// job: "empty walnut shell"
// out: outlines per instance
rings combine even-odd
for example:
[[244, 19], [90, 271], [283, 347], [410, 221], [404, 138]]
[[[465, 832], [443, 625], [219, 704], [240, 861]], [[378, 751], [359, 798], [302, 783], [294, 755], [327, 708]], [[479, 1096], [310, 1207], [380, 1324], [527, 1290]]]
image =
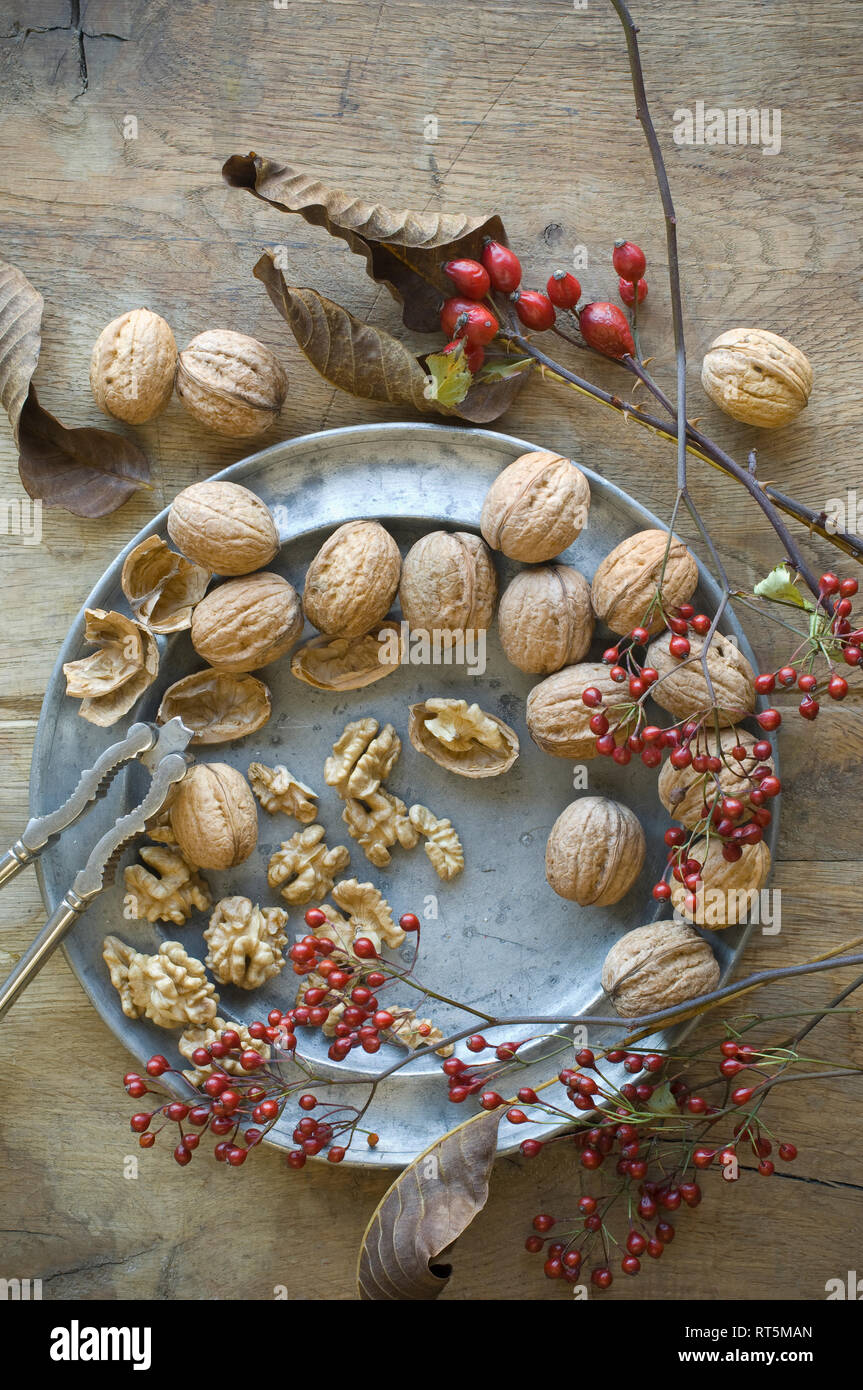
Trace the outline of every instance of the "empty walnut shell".
[[220, 763], [198, 763], [192, 765], [179, 786], [171, 808], [171, 826], [183, 857], [198, 868], [223, 870], [241, 863], [251, 855], [257, 842], [257, 808], [251, 789], [244, 776], [236, 768]]
[[724, 412], [740, 422], [765, 428], [779, 427], [794, 419], [808, 403], [813, 381], [812, 367], [804, 354], [786, 339], [766, 330], [735, 328], [717, 336], [704, 356], [702, 368], [702, 384], [707, 395]]
[[391, 606], [399, 581], [401, 558], [395, 541], [379, 522], [369, 520], [358, 520], [343, 524], [332, 533], [317, 552], [307, 572], [303, 596], [303, 607], [310, 622], [322, 632], [332, 636], [351, 638], [366, 634], [383, 619]]
[[245, 575], [272, 561], [279, 548], [279, 537], [272, 514], [262, 500], [247, 488], [232, 482], [220, 480], [208, 480], [189, 486], [176, 496], [168, 514], [167, 529], [173, 542], [184, 555], [213, 572], [226, 576]]
[[211, 577], [210, 572], [174, 551], [159, 536], [151, 536], [134, 548], [124, 562], [121, 578], [122, 589], [137, 619], [155, 633], [166, 634], [190, 628], [193, 608], [203, 597]]
[[668, 649], [672, 634], [667, 631], [651, 643], [647, 652], [648, 664], [658, 672], [660, 679], [651, 689], [651, 696], [655, 702], [679, 720], [694, 717], [711, 708], [715, 696], [719, 725], [731, 725], [753, 714], [756, 702], [753, 670], [747, 659], [730, 639], [717, 632], [713, 634], [707, 654], [707, 665], [713, 689], [712, 697], [705, 679], [701, 659], [703, 640], [694, 636], [690, 637], [690, 655], [682, 659], [675, 658]]
[[[476, 707], [467, 708], [467, 702], [443, 699], [434, 699], [410, 706], [408, 733], [412, 746], [446, 769], [466, 777], [477, 779], [501, 775], [512, 767], [519, 755], [520, 745], [516, 732], [500, 718], [484, 711], [477, 711], [478, 717], [495, 725], [499, 736], [497, 747], [490, 747], [471, 735], [469, 719]], [[463, 706], [468, 718], [464, 725], [463, 736], [455, 741], [456, 747], [449, 746], [428, 729], [428, 723], [435, 721], [446, 708]]]
[[262, 727], [270, 718], [272, 707], [270, 690], [254, 676], [219, 672], [207, 668], [179, 680], [165, 691], [157, 716], [159, 722], [164, 723], [178, 715], [187, 727], [194, 731], [193, 744], [213, 744], [232, 741], [244, 737]]
[[637, 1017], [672, 1007], [716, 988], [720, 977], [719, 965], [709, 945], [690, 926], [676, 920], [663, 920], [629, 931], [613, 945], [604, 962], [601, 979], [602, 987], [610, 996], [617, 1012], [623, 1017]]
[[594, 630], [594, 620], [588, 583], [578, 570], [563, 564], [523, 570], [515, 576], [502, 595], [498, 613], [498, 628], [504, 652], [511, 663], [524, 672], [544, 674], [581, 660], [588, 650]]
[[[667, 531], [649, 528], [619, 543], [600, 563], [592, 580], [591, 595], [594, 612], [613, 632], [623, 635], [642, 624], [662, 577], [662, 600], [666, 611], [672, 611], [690, 599], [698, 584], [698, 566], [694, 557], [677, 537], [669, 539]], [[665, 625], [662, 612], [658, 606], [645, 624], [649, 632], [656, 633]]]
[[155, 680], [159, 670], [159, 653], [154, 637], [146, 628], [121, 613], [89, 608], [85, 613], [85, 640], [99, 649], [80, 660], [64, 664], [63, 670], [67, 683], [66, 695], [81, 700], [78, 713], [86, 720], [101, 727], [109, 727], [126, 714]]
[[390, 621], [379, 625], [370, 633], [354, 638], [318, 636], [300, 646], [291, 658], [291, 671], [294, 676], [316, 689], [345, 690], [362, 688], [398, 670], [404, 651], [404, 644], [400, 624]]
[[[705, 802], [712, 806], [718, 787], [723, 795], [740, 799], [746, 807], [750, 807], [749, 794], [755, 784], [750, 781], [751, 772], [758, 766], [773, 767], [772, 758], [758, 759], [752, 753], [756, 739], [746, 731], [725, 728], [721, 731], [718, 745], [714, 733], [706, 736], [702, 730], [690, 746], [694, 754], [719, 755], [723, 764], [717, 773], [696, 771], [691, 764], [686, 768], [676, 769], [669, 759], [665, 761], [658, 778], [657, 789], [661, 801], [672, 817], [688, 828], [694, 828], [704, 817]], [[744, 758], [738, 758], [732, 750], [739, 746], [745, 750]]]
[[481, 517], [481, 531], [489, 546], [515, 560], [538, 563], [560, 554], [576, 539], [587, 522], [590, 503], [590, 490], [586, 477], [571, 461], [550, 451], [534, 451], [523, 455], [503, 470], [493, 482], [484, 502]]
[[[594, 710], [584, 705], [582, 697], [585, 688], [596, 687], [604, 697], [602, 712], [606, 714], [612, 729], [632, 705], [624, 689], [611, 680], [609, 667], [602, 663], [582, 662], [553, 673], [531, 690], [526, 703], [527, 726], [534, 742], [546, 753], [583, 762], [596, 756], [596, 736], [588, 725]], [[629, 732], [628, 727], [622, 726], [614, 734], [618, 743], [624, 742]]]
[[762, 841], [753, 845], [743, 844], [741, 857], [732, 863], [724, 858], [722, 841], [714, 837], [707, 842], [703, 841], [690, 847], [689, 857], [702, 865], [702, 876], [696, 888], [694, 911], [687, 907], [688, 888], [671, 878], [671, 901], [677, 913], [700, 926], [716, 930], [745, 922], [757, 903], [758, 895], [768, 880], [771, 866], [771, 856], [768, 846]]
[[239, 673], [255, 670], [274, 662], [292, 647], [302, 632], [304, 621], [299, 597], [292, 585], [277, 574], [265, 571], [232, 579], [214, 589], [195, 609], [191, 627], [192, 644], [199, 656], [218, 670]]
[[497, 594], [497, 578], [491, 554], [483, 541], [472, 533], [436, 531], [424, 536], [411, 547], [403, 561], [399, 596], [402, 612], [410, 627], [415, 629], [449, 631], [486, 630], [492, 621]]
[[618, 902], [634, 884], [642, 868], [646, 850], [645, 836], [639, 821], [628, 807], [604, 797], [588, 796], [571, 803], [559, 816], [550, 833], [546, 850], [546, 876], [551, 887], [559, 896], [582, 905], [607, 906]]

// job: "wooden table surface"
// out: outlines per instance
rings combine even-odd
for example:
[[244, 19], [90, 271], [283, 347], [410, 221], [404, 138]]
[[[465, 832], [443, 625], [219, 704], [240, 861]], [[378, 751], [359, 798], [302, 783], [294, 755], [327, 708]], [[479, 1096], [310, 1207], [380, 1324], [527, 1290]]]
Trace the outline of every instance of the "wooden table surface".
[[[222, 160], [249, 149], [293, 161], [365, 197], [421, 209], [500, 211], [533, 283], [589, 247], [583, 281], [593, 297], [613, 297], [609, 247], [622, 234], [648, 250], [650, 297], [642, 320], [658, 374], [674, 384], [662, 220], [634, 110], [620, 29], [602, 0], [511, 0], [473, 5], [374, 0], [235, 0], [223, 5], [122, 0], [4, 0], [2, 22], [2, 257], [21, 267], [45, 295], [44, 346], [36, 380], [43, 402], [69, 425], [102, 422], [88, 390], [89, 350], [103, 324], [143, 302], [168, 318], [181, 345], [204, 328], [226, 327], [257, 335], [281, 355], [292, 378], [289, 400], [273, 440], [355, 422], [395, 419], [393, 411], [333, 391], [307, 364], [250, 271], [264, 242], [283, 245], [292, 283], [313, 285], [376, 323], [397, 329], [398, 311], [341, 243], [222, 185]], [[859, 38], [854, 10], [838, 0], [708, 6], [689, 0], [635, 0], [651, 102], [667, 156], [679, 215], [690, 366], [691, 411], [741, 459], [758, 443], [760, 475], [815, 507], [856, 488], [862, 511], [860, 321], [853, 309], [860, 277]], [[326, 1167], [289, 1175], [276, 1152], [259, 1152], [241, 1173], [198, 1161], [182, 1173], [163, 1150], [144, 1157], [137, 1182], [124, 1177], [130, 1104], [119, 1082], [128, 1060], [58, 955], [8, 1017], [0, 1090], [1, 1276], [42, 1277], [45, 1298], [268, 1298], [279, 1284], [295, 1299], [353, 1299], [357, 1241], [388, 1177]], [[863, 1196], [856, 1086], [837, 1082], [776, 1091], [774, 1130], [799, 1145], [800, 1160], [775, 1178], [711, 1184], [702, 1208], [680, 1220], [673, 1251], [637, 1281], [617, 1280], [609, 1298], [824, 1298], [824, 1282], [859, 1266]], [[89, 589], [125, 542], [180, 489], [249, 452], [198, 428], [176, 403], [136, 433], [153, 462], [155, 488], [100, 522], [46, 510], [41, 545], [4, 535], [0, 743], [3, 770], [2, 831], [8, 844], [25, 819], [30, 753], [43, 693], [62, 638]], [[752, 936], [746, 970], [801, 960], [860, 932], [859, 764], [863, 740], [860, 697], [825, 710], [813, 726], [788, 716], [780, 738], [786, 788], [775, 883], [782, 890], [782, 933]], [[571, 1211], [579, 1179], [564, 1145], [532, 1164], [510, 1158], [496, 1166], [488, 1207], [459, 1244], [447, 1299], [567, 1299], [568, 1288], [547, 1283], [522, 1244], [535, 1210]], [[701, 353], [716, 333], [740, 323], [771, 328], [803, 347], [815, 366], [812, 404], [794, 427], [756, 437], [712, 408], [697, 384]], [[667, 516], [674, 496], [674, 449], [553, 386], [535, 383], [501, 427], [577, 457]], [[782, 557], [769, 529], [732, 481], [694, 463], [691, 486], [736, 582], [749, 585]], [[671, 113], [697, 103], [782, 109], [782, 148], [675, 146]], [[31, 870], [0, 896], [3, 945], [22, 949], [44, 917]], [[773, 1014], [814, 1007], [849, 978], [838, 973], [766, 990], [760, 1003]], [[821, 1025], [814, 1056], [860, 1057], [861, 1024], [848, 1014]], [[3, 507], [22, 496], [10, 432], [0, 428]], [[775, 629], [749, 631], [766, 666], [788, 654]], [[815, 545], [813, 564], [836, 561], [828, 546]]]

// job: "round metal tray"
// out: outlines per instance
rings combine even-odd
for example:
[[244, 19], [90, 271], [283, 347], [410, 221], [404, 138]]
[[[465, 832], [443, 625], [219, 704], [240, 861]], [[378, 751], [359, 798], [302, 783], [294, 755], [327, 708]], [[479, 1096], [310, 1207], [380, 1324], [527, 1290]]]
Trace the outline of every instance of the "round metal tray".
[[[602, 758], [586, 763], [589, 792], [621, 798], [636, 812], [646, 831], [648, 850], [643, 874], [628, 895], [612, 908], [581, 908], [554, 895], [544, 876], [547, 834], [559, 813], [575, 796], [572, 763], [540, 753], [526, 731], [523, 705], [534, 680], [506, 662], [493, 629], [484, 674], [470, 674], [464, 667], [403, 665], [397, 673], [363, 690], [341, 693], [316, 691], [292, 677], [288, 658], [259, 673], [274, 693], [271, 722], [244, 741], [197, 750], [203, 760], [222, 760], [246, 771], [251, 761], [282, 762], [320, 794], [319, 822], [327, 828], [327, 842], [351, 848], [349, 875], [378, 885], [397, 913], [414, 910], [424, 919], [417, 978], [433, 989], [497, 1017], [586, 1014], [602, 1002], [599, 971], [608, 948], [622, 933], [659, 915], [649, 892], [664, 863], [666, 817], [655, 792], [656, 775], [636, 760], [623, 769]], [[348, 518], [377, 517], [394, 535], [403, 553], [422, 534], [434, 528], [477, 529], [483, 498], [494, 475], [533, 444], [494, 432], [422, 424], [383, 424], [331, 430], [275, 445], [217, 474], [248, 485], [273, 509], [283, 546], [272, 566], [301, 590], [307, 565], [329, 531]], [[339, 799], [323, 782], [323, 761], [347, 721], [368, 714], [393, 724], [402, 738], [402, 753], [387, 783], [408, 804], [419, 801], [451, 819], [465, 844], [466, 870], [451, 883], [441, 883], [421, 847], [409, 853], [396, 847], [389, 870], [377, 871], [346, 832]], [[123, 723], [105, 732], [80, 719], [77, 702], [66, 697], [61, 665], [84, 654], [82, 609], [65, 642], [47, 690], [36, 739], [31, 785], [32, 812], [44, 814], [71, 791], [77, 772], [136, 719], [153, 719], [165, 687], [201, 665], [186, 633], [159, 640], [162, 667], [157, 681]], [[66, 955], [97, 1010], [140, 1063], [155, 1051], [171, 1052], [172, 1034], [124, 1016], [101, 956], [102, 939], [110, 931], [145, 951], [175, 938], [203, 957], [206, 914], [197, 914], [183, 927], [123, 920], [123, 872], [93, 904], [66, 943]], [[406, 735], [409, 703], [437, 694], [473, 699], [517, 728], [522, 754], [509, 774], [477, 782], [451, 775], [411, 748]], [[375, 1150], [357, 1141], [346, 1160], [365, 1165], [404, 1165], [475, 1107], [450, 1104], [438, 1059], [425, 1056], [381, 1084], [365, 1123], [382, 1136]], [[57, 905], [97, 834], [141, 798], [141, 771], [133, 766], [118, 778], [110, 794], [41, 858], [40, 877], [46, 908]], [[590, 577], [607, 550], [636, 530], [661, 523], [632, 498], [585, 468], [593, 492], [589, 525], [563, 558]], [[260, 844], [250, 860], [228, 874], [206, 872], [215, 898], [240, 893], [265, 904], [279, 901], [265, 880], [269, 856], [299, 826], [291, 818], [260, 814]], [[297, 978], [289, 969], [254, 994], [220, 986], [222, 1015], [246, 1022], [293, 1002]], [[326, 1059], [326, 1040], [306, 1029], [301, 1049], [324, 1074], [372, 1078], [403, 1054], [392, 1044], [371, 1055], [354, 1052], [339, 1069]], [[123, 559], [146, 535], [166, 535], [164, 511], [109, 566], [84, 606], [128, 610], [119, 584]], [[542, 1042], [528, 1044], [517, 1085], [535, 1085], [558, 1068], [542, 1058]], [[726, 977], [742, 947], [745, 929], [730, 929], [710, 937]], [[431, 1000], [423, 1009], [447, 1033], [471, 1023], [465, 1014]], [[502, 1152], [549, 1129], [534, 1123], [501, 1129]], [[366, 1087], [352, 1083], [327, 1092], [355, 1104], [364, 1099]], [[293, 1118], [271, 1131], [271, 1142], [292, 1148]], [[700, 602], [715, 605], [718, 595], [710, 577], [701, 573]], [[730, 613], [724, 627], [751, 657], [744, 635]], [[536, 1029], [512, 1027], [487, 1036], [524, 1039]], [[518, 567], [496, 556], [502, 587]], [[415, 1005], [422, 997], [405, 987], [391, 1001]], [[293, 909], [288, 930], [303, 935], [302, 911]], [[593, 651], [607, 645], [598, 633]]]

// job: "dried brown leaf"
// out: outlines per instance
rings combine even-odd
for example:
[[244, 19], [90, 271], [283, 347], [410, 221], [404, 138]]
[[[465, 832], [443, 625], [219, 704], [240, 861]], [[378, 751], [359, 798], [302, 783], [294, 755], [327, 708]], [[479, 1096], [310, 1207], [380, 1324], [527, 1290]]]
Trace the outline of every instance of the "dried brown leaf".
[[422, 413], [437, 413], [467, 419], [474, 423], [486, 423], [499, 417], [509, 406], [527, 378], [527, 373], [507, 379], [476, 383], [457, 407], [447, 411], [438, 401], [428, 399], [425, 393], [428, 377], [421, 363], [404, 344], [383, 330], [363, 323], [346, 310], [311, 288], [290, 287], [275, 263], [274, 252], [267, 250], [254, 267], [254, 275], [264, 284], [274, 305], [290, 326], [303, 353], [326, 380], [352, 395], [410, 407]]
[[31, 379], [38, 363], [41, 341], [41, 320], [44, 304], [42, 297], [20, 270], [0, 260], [0, 400], [7, 411], [19, 451], [19, 473], [28, 495], [50, 507], [62, 507], [77, 515], [94, 518], [110, 514], [130, 498], [137, 489], [149, 484], [149, 464], [138, 446], [121, 435], [92, 427], [69, 429], [41, 406]]
[[502, 1110], [482, 1112], [446, 1134], [410, 1164], [385, 1193], [365, 1231], [360, 1250], [357, 1277], [359, 1297], [364, 1301], [422, 1301], [436, 1298], [448, 1282], [449, 1269], [436, 1272], [431, 1263], [460, 1236], [487, 1202], [489, 1179], [496, 1153], [498, 1128]]
[[353, 197], [343, 191], [330, 188], [309, 174], [252, 153], [230, 157], [221, 170], [230, 186], [246, 189], [278, 210], [299, 214], [310, 224], [323, 227], [333, 236], [344, 239], [353, 252], [364, 255], [369, 277], [386, 285], [403, 304], [403, 321], [408, 328], [422, 332], [437, 332], [441, 301], [452, 294], [452, 285], [442, 267], [455, 256], [478, 257], [486, 235], [506, 243], [505, 231], [499, 216], [483, 217], [427, 212], [397, 211]]

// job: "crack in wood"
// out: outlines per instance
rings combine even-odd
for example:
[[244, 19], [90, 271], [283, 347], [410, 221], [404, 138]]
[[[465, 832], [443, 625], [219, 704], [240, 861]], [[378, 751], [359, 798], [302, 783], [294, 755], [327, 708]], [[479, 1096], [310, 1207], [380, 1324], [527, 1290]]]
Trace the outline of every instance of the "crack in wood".
[[[22, 30], [16, 30], [2, 37], [8, 39], [19, 39], [23, 44], [29, 36], [61, 32], [73, 34], [77, 51], [80, 89], [72, 99], [76, 100], [85, 94], [89, 88], [89, 76], [85, 40], [97, 40], [104, 39], [120, 42], [128, 42], [129, 38], [109, 31], [103, 32], [88, 31], [82, 26], [80, 0], [70, 0], [70, 22], [66, 25], [38, 26], [28, 26]], [[56, 78], [60, 63], [53, 76]]]

